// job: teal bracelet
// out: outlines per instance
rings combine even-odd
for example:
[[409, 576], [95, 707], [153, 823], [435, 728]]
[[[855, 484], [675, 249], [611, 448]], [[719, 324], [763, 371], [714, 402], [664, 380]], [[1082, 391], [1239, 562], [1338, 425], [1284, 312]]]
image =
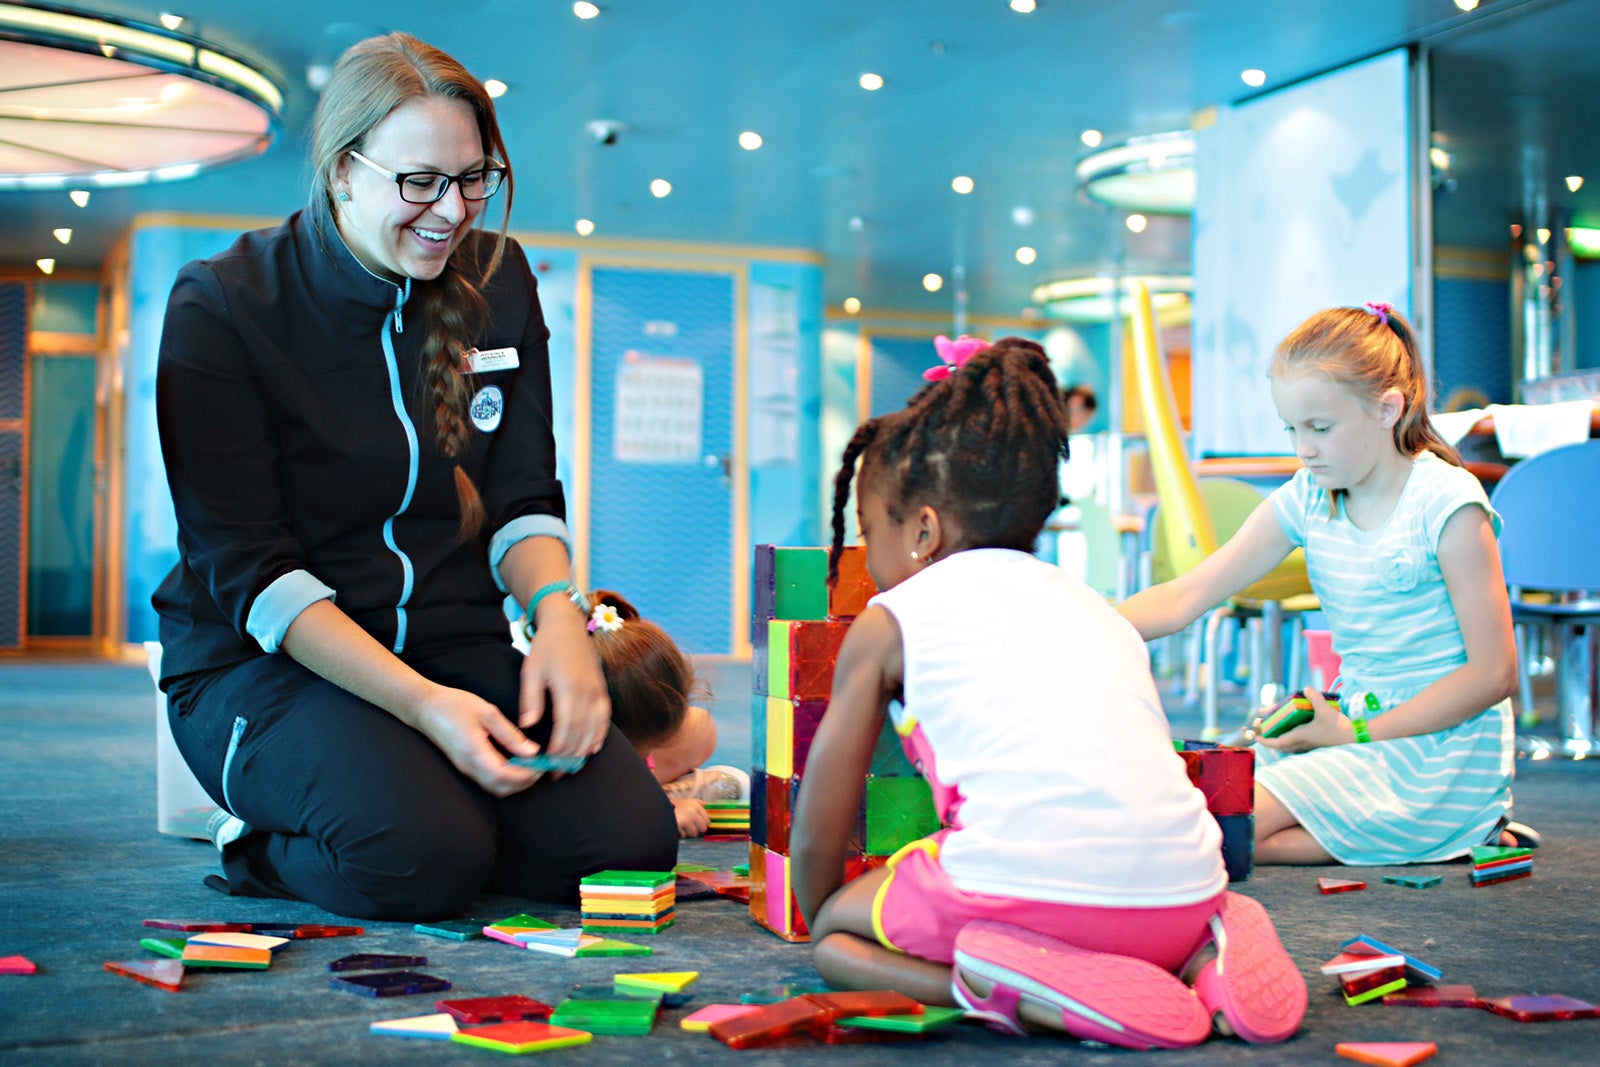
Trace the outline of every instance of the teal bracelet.
[[565, 592], [572, 603], [587, 616], [591, 610], [588, 599], [571, 579], [563, 579], [548, 583], [535, 591], [528, 601], [523, 626], [524, 636], [531, 641], [536, 628], [534, 621], [536, 609], [545, 597], [555, 592]]

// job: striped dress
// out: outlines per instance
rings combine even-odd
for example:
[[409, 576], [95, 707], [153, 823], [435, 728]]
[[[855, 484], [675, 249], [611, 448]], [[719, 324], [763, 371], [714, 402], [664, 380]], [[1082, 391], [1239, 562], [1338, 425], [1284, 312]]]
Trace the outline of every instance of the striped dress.
[[[1467, 661], [1463, 641], [1435, 553], [1446, 521], [1463, 505], [1484, 507], [1498, 535], [1500, 524], [1475, 476], [1426, 452], [1418, 456], [1393, 514], [1377, 530], [1360, 530], [1343, 514], [1328, 516], [1328, 495], [1303, 469], [1270, 496], [1276, 517], [1292, 542], [1305, 548], [1310, 580], [1332, 632], [1334, 650], [1342, 657], [1340, 692], [1347, 710], [1364, 705], [1363, 693], [1372, 692], [1384, 710], [1392, 708]], [[1258, 746], [1257, 781], [1279, 799], [1330, 855], [1347, 865], [1433, 862], [1452, 858], [1488, 841], [1511, 802], [1515, 733], [1508, 699], [1451, 728], [1424, 735], [1285, 754]]]

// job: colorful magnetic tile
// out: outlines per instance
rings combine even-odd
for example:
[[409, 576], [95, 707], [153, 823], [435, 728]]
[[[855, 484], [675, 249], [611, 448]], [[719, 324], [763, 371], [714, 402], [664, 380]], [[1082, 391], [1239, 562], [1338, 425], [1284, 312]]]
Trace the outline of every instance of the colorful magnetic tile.
[[1532, 877], [1532, 869], [1526, 869], [1521, 871], [1487, 878], [1471, 878], [1470, 882], [1473, 887], [1482, 887]]
[[483, 936], [520, 948], [530, 947], [524, 942], [519, 939], [519, 934], [528, 932], [522, 931], [515, 932], [492, 926], [484, 926], [482, 930]]
[[175, 993], [180, 991], [185, 969], [182, 961], [170, 959], [141, 959], [128, 961], [107, 961], [102, 965], [106, 971]]
[[642, 892], [646, 895], [651, 895], [671, 886], [675, 877], [672, 871], [659, 872], [626, 870], [605, 870], [580, 879], [580, 894], [583, 887], [604, 887], [617, 890]]
[[1286, 701], [1264, 719], [1259, 729], [1261, 736], [1268, 738], [1276, 738], [1313, 720], [1315, 713], [1314, 709], [1304, 697], [1293, 697]]
[[628, 990], [614, 985], [595, 982], [575, 984], [567, 994], [567, 999], [583, 1001], [588, 1000], [647, 1000], [655, 1002], [664, 1007], [666, 1006], [666, 994], [657, 991], [637, 990]]
[[582, 769], [587, 760], [586, 756], [574, 754], [560, 754], [541, 752], [532, 756], [522, 757], [512, 757], [506, 762], [535, 771], [572, 773]]
[[866, 568], [866, 546], [845, 546], [840, 554], [837, 570], [837, 580], [828, 588], [828, 615], [835, 619], [852, 619], [863, 611], [867, 602], [878, 591]]
[[[778, 547], [766, 545], [757, 547], [755, 609], [758, 618], [798, 619], [821, 619], [826, 617], [829, 608], [827, 583], [828, 549], [815, 547]], [[772, 612], [765, 615], [763, 609]]]
[[173, 959], [181, 959], [187, 942], [183, 939], [173, 938], [146, 937], [140, 939], [140, 946], [148, 951], [153, 952], [160, 956]]
[[1384, 1005], [1438, 1008], [1475, 1008], [1481, 1006], [1474, 987], [1469, 985], [1418, 985], [1384, 996]]
[[655, 1022], [660, 1004], [652, 999], [625, 998], [627, 999], [585, 1000], [567, 999], [557, 1006], [550, 1018], [551, 1025], [575, 1027], [596, 1034], [616, 1036], [641, 1036], [649, 1033]]
[[1397, 976], [1386, 983], [1358, 993], [1344, 992], [1344, 999], [1349, 1006], [1356, 1006], [1380, 999], [1388, 994], [1402, 990], [1407, 986], [1403, 973], [1397, 971]]
[[922, 1013], [879, 1016], [848, 1017], [837, 1020], [837, 1025], [843, 1027], [890, 1031], [904, 1033], [924, 1033], [951, 1025], [963, 1019], [966, 1014], [963, 1009], [932, 1006], [925, 1006]]
[[29, 975], [37, 972], [37, 967], [32, 961], [21, 955], [11, 955], [0, 958], [0, 975]]
[[545, 930], [557, 928], [555, 924], [524, 913], [519, 913], [486, 925], [510, 933], [514, 933], [527, 930]]
[[1335, 1045], [1335, 1051], [1339, 1056], [1376, 1067], [1412, 1067], [1437, 1053], [1437, 1044], [1430, 1042], [1342, 1042]]
[[1397, 953], [1393, 954], [1375, 955], [1367, 953], [1355, 953], [1346, 951], [1321, 964], [1321, 973], [1329, 975], [1352, 974], [1362, 974], [1393, 967], [1402, 967], [1406, 964], [1404, 956]]
[[1254, 826], [1254, 815], [1250, 814], [1213, 815], [1222, 833], [1221, 853], [1230, 882], [1246, 881], [1250, 878], [1253, 868]]
[[328, 971], [336, 972], [360, 970], [389, 970], [428, 965], [428, 959], [424, 956], [359, 953], [345, 956], [329, 962], [326, 967]]
[[[715, 1023], [734, 1018], [759, 1010], [759, 1005], [727, 1004], [713, 1004], [701, 1008], [680, 1021], [680, 1028], [687, 1031], [705, 1033]], [[961, 1014], [960, 1009], [952, 1009]]]
[[449, 1040], [459, 1029], [457, 1020], [448, 1013], [441, 1012], [432, 1014], [371, 1022], [369, 1029], [372, 1034], [442, 1040]]
[[1485, 879], [1532, 870], [1533, 864], [1531, 860], [1514, 860], [1471, 868], [1470, 877], [1474, 879]]
[[1325, 895], [1336, 894], [1367, 889], [1367, 883], [1364, 881], [1319, 877], [1317, 883], [1320, 892]]
[[879, 990], [861, 991], [832, 991], [825, 993], [808, 994], [808, 999], [832, 1012], [835, 1017], [849, 1017], [916, 1014], [924, 1011], [924, 1006], [916, 1000], [898, 992]]
[[1358, 935], [1340, 944], [1341, 949], [1349, 953], [1367, 952], [1379, 955], [1400, 955], [1404, 958], [1408, 981], [1414, 984], [1432, 984], [1444, 976], [1442, 970], [1394, 947], [1367, 935]]
[[226, 932], [203, 932], [192, 935], [188, 938], [188, 944], [193, 945], [197, 944], [239, 948], [264, 949], [270, 952], [280, 951], [290, 945], [290, 939], [285, 937], [243, 932], [224, 931]]
[[795, 1035], [828, 1023], [835, 1017], [831, 1011], [802, 996], [764, 1005], [754, 1012], [712, 1024], [709, 1031], [713, 1037], [732, 1048], [749, 1048], [775, 1044]]
[[362, 935], [365, 927], [345, 925], [281, 923], [271, 922], [264, 923], [254, 922], [250, 924], [250, 932], [254, 933], [281, 936], [292, 939], [319, 939]]
[[590, 943], [581, 945], [576, 951], [575, 955], [580, 958], [597, 957], [614, 957], [647, 956], [653, 955], [654, 950], [648, 946], [634, 944], [622, 941], [602, 938]]
[[1374, 971], [1339, 975], [1338, 979], [1342, 990], [1347, 997], [1367, 992], [1377, 987], [1390, 985], [1397, 979], [1405, 979], [1405, 969], [1402, 965]]
[[1207, 810], [1215, 815], [1246, 814], [1254, 810], [1254, 752], [1247, 748], [1183, 741], [1178, 751], [1190, 780], [1205, 798]]
[[815, 986], [804, 984], [782, 984], [762, 990], [748, 991], [740, 995], [740, 1004], [761, 1006], [813, 994], [825, 994], [833, 991], [824, 986]]
[[455, 1032], [449, 1039], [454, 1042], [514, 1054], [525, 1054], [584, 1044], [592, 1041], [592, 1033], [538, 1022], [524, 1021], [489, 1025]]
[[1409, 888], [1420, 889], [1432, 888], [1442, 883], [1444, 877], [1440, 875], [1384, 875], [1382, 881], [1386, 883]]
[[524, 931], [513, 935], [513, 940], [531, 948], [536, 945], [576, 949], [581, 943], [583, 932], [579, 926], [545, 931]]
[[1534, 1022], [1600, 1018], [1600, 1007], [1585, 1001], [1562, 995], [1517, 995], [1515, 996], [1481, 999], [1478, 1006], [1495, 1013], [1519, 1022]]
[[673, 874], [680, 876], [714, 871], [718, 869], [711, 865], [689, 862], [678, 862], [673, 869]]
[[198, 944], [191, 941], [185, 946], [181, 959], [182, 965], [192, 968], [245, 969], [267, 969], [270, 965], [272, 953], [267, 949], [259, 949]]
[[413, 928], [416, 933], [453, 940], [464, 941], [483, 938], [483, 924], [472, 922], [444, 921], [440, 922], [415, 924]]
[[441, 1000], [435, 1002], [435, 1008], [450, 1015], [461, 1023], [475, 1024], [547, 1019], [553, 1012], [551, 1006], [533, 998], [518, 994], [509, 995]]
[[675, 920], [669, 919], [663, 922], [654, 924], [622, 922], [609, 920], [593, 923], [585, 921], [582, 928], [585, 933], [601, 935], [614, 933], [632, 936], [656, 936], [675, 925]]
[[1471, 862], [1475, 865], [1516, 859], [1531, 858], [1533, 849], [1522, 847], [1496, 846], [1475, 846], [1470, 849]]
[[225, 931], [248, 932], [252, 929], [252, 924], [186, 919], [144, 919], [142, 925], [154, 928], [174, 930], [182, 932], [216, 932]]
[[1515, 857], [1483, 863], [1473, 864], [1471, 868], [1474, 874], [1514, 867], [1531, 867], [1534, 859], [1530, 856]]
[[337, 975], [330, 979], [330, 987], [336, 990], [344, 990], [374, 997], [400, 996], [448, 990], [452, 986], [448, 980], [416, 972], [406, 971], [391, 971], [366, 974]]
[[620, 989], [633, 989], [655, 992], [676, 993], [682, 991], [697, 980], [699, 976], [699, 971], [636, 973], [619, 973], [614, 976], [614, 985]]

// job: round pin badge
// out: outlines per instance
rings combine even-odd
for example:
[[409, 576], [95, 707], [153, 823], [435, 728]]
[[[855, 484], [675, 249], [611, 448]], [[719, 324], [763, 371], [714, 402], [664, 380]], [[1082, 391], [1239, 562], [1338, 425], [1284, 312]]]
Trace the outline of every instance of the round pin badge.
[[472, 399], [469, 409], [470, 418], [477, 429], [485, 433], [492, 433], [499, 426], [504, 410], [503, 393], [499, 387], [490, 385], [480, 389]]

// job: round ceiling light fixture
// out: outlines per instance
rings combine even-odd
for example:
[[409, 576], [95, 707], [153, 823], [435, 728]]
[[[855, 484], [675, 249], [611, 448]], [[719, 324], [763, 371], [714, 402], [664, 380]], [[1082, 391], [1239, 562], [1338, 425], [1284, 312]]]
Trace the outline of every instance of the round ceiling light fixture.
[[[1066, 321], [1084, 323], [1110, 322], [1114, 312], [1112, 275], [1106, 274], [1062, 279], [1041, 284], [1032, 291], [1033, 302], [1046, 316]], [[1151, 295], [1152, 305], [1158, 320], [1165, 326], [1189, 321], [1192, 311], [1193, 278], [1185, 275], [1122, 276], [1123, 304], [1124, 312], [1131, 306], [1126, 302], [1136, 282], [1144, 282]]]
[[1166, 214], [1187, 214], [1192, 212], [1195, 198], [1194, 137], [1193, 131], [1183, 130], [1136, 137], [1086, 156], [1077, 164], [1076, 175], [1080, 189], [1093, 200], [1127, 211]]
[[190, 177], [207, 168], [263, 153], [280, 132], [283, 92], [273, 80], [247, 63], [194, 38], [161, 27], [19, 3], [0, 3], [0, 189], [59, 189], [125, 186]]

